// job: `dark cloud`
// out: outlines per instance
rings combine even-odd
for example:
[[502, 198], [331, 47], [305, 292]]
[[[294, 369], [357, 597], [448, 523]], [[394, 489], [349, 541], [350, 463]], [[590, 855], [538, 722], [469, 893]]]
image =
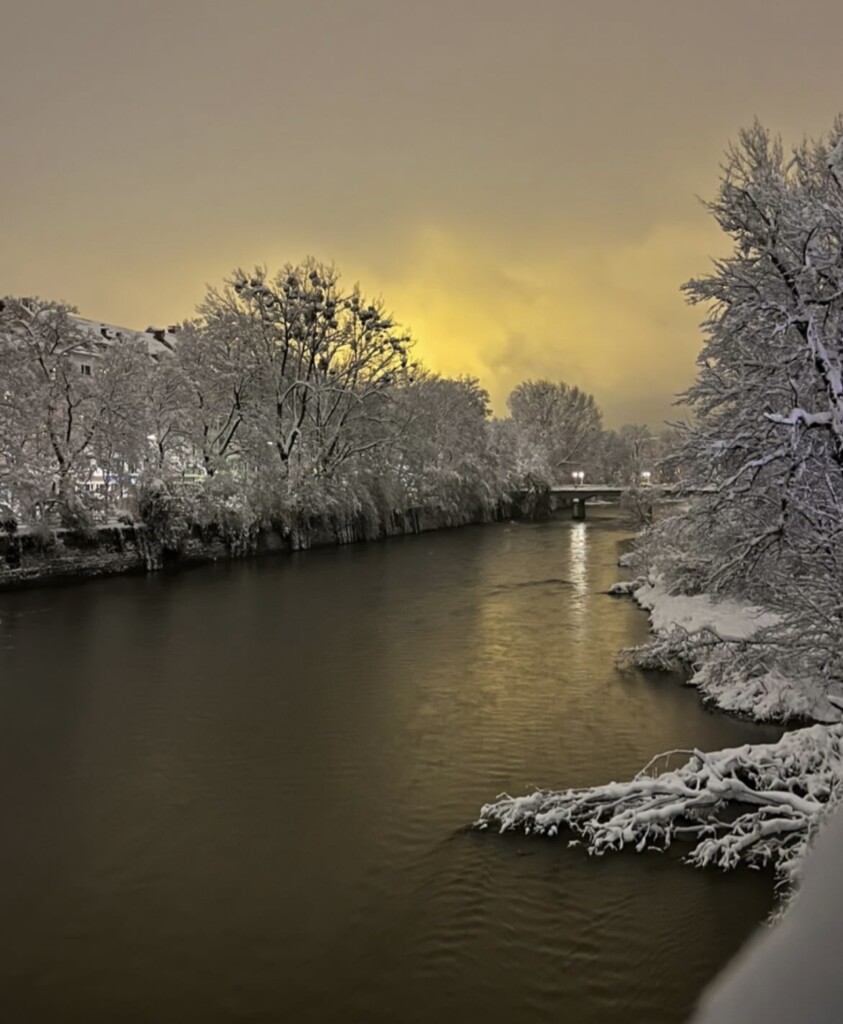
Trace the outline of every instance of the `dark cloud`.
[[694, 196], [712, 194], [722, 148], [755, 115], [792, 138], [824, 131], [836, 113], [843, 8], [831, 0], [800, 6], [757, 0], [714, 0], [705, 6], [649, 0], [565, 4], [555, 0], [430, 0], [422, 5], [383, 0], [243, 0], [152, 0], [140, 5], [98, 0], [30, 0], [4, 11], [0, 89], [3, 205], [2, 290], [69, 299], [90, 316], [143, 326], [189, 315], [206, 282], [217, 282], [237, 264], [282, 263], [310, 252], [338, 264], [386, 300], [413, 329], [429, 362], [445, 371], [479, 373], [501, 409], [508, 388], [528, 375], [569, 379], [595, 392], [612, 423], [632, 418], [655, 422], [674, 414], [670, 402], [693, 374], [697, 314], [685, 310], [677, 287], [721, 245]]

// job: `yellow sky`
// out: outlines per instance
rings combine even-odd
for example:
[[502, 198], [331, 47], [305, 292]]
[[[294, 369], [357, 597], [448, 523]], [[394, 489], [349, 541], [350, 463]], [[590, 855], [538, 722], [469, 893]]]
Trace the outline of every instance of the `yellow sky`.
[[278, 265], [310, 254], [338, 264], [347, 278], [378, 294], [417, 338], [420, 356], [435, 370], [479, 375], [501, 412], [507, 390], [525, 377], [548, 376], [593, 391], [611, 424], [670, 418], [672, 396], [690, 383], [698, 344], [698, 311], [685, 309], [678, 287], [723, 247], [695, 196], [712, 194], [726, 141], [755, 116], [792, 139], [826, 130], [841, 105], [839, 41], [843, 36], [843, 6], [833, 0], [787, 4], [774, 0], [593, 0], [589, 4], [558, 0], [242, 0], [30, 0], [1, 6], [5, 54], [0, 66], [0, 184], [2, 199], [0, 291], [67, 299], [88, 316], [139, 328], [189, 317], [205, 289], [239, 265]]

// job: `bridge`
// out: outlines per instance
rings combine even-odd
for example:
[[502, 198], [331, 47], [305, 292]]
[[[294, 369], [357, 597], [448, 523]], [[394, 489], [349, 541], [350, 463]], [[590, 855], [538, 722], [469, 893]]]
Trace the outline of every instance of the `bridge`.
[[585, 519], [586, 502], [589, 498], [610, 501], [620, 501], [622, 495], [627, 488], [616, 485], [598, 484], [600, 483], [588, 484], [577, 484], [555, 485], [550, 488], [552, 506], [566, 505], [570, 502], [572, 510], [572, 519], [581, 520]]
[[[676, 493], [676, 488], [670, 485], [648, 484], [638, 487], [624, 485], [584, 482], [580, 483], [552, 485], [543, 495], [546, 500], [537, 506], [544, 511], [539, 513], [540, 517], [561, 508], [571, 507], [573, 520], [582, 520], [586, 518], [586, 504], [588, 500], [601, 500], [609, 502], [619, 502], [624, 494], [634, 491], [638, 494], [640, 503], [646, 507], [645, 514], [651, 514], [653, 502], [668, 499]], [[522, 491], [519, 498], [524, 499], [530, 492]], [[531, 492], [536, 496], [541, 497], [541, 493]], [[537, 511], [534, 507], [532, 515]]]

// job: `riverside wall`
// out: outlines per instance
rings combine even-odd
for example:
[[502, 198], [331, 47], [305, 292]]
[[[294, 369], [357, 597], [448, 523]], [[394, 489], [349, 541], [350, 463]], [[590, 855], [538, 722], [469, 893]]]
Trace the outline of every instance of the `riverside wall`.
[[138, 573], [179, 566], [235, 558], [287, 553], [311, 548], [357, 543], [509, 518], [513, 510], [507, 505], [494, 510], [457, 515], [440, 510], [419, 509], [393, 515], [388, 522], [372, 523], [362, 519], [332, 520], [308, 519], [282, 529], [262, 529], [244, 538], [225, 537], [217, 529], [195, 526], [172, 547], [152, 539], [143, 525], [116, 524], [83, 530], [57, 529], [22, 530], [12, 536], [0, 532], [0, 591], [61, 581], [71, 581], [134, 572]]

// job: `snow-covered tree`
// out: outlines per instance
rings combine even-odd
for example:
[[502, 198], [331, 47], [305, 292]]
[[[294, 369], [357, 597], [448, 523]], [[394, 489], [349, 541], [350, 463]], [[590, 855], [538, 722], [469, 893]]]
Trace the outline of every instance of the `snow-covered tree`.
[[707, 308], [697, 379], [684, 397], [694, 420], [678, 429], [678, 445], [666, 465], [679, 467], [688, 506], [653, 525], [640, 541], [634, 563], [642, 578], [638, 591], [756, 602], [768, 610], [764, 626], [748, 636], [707, 625], [662, 631], [631, 655], [645, 668], [684, 662], [692, 667], [694, 685], [722, 707], [760, 717], [815, 717], [822, 724], [787, 734], [780, 743], [709, 754], [688, 750], [685, 765], [673, 770], [657, 759], [635, 780], [584, 790], [502, 799], [483, 809], [483, 822], [548, 832], [565, 825], [584, 836], [595, 853], [632, 844], [639, 849], [681, 838], [693, 840], [692, 862], [730, 867], [741, 861], [773, 861], [787, 873], [799, 859], [811, 832], [843, 790], [840, 713], [843, 702], [843, 121], [837, 120], [828, 138], [802, 144], [789, 152], [757, 123], [727, 152], [718, 193], [708, 208], [732, 243], [731, 255], [716, 262], [712, 273], [685, 285], [690, 300]]
[[232, 459], [243, 459], [244, 445], [251, 447], [246, 439], [250, 419], [255, 420], [260, 362], [252, 345], [251, 331], [243, 331], [233, 317], [214, 317], [212, 313], [208, 318], [187, 322], [179, 327], [177, 347], [173, 359], [168, 360], [167, 371], [171, 387], [178, 396], [181, 414], [178, 433], [209, 477]]
[[528, 380], [517, 386], [508, 397], [507, 403], [516, 432], [522, 473], [525, 478], [543, 479], [545, 483], [553, 483], [565, 478], [571, 471], [585, 469], [591, 471], [598, 465], [601, 439], [602, 415], [593, 396], [567, 383], [544, 380]]
[[106, 349], [93, 370], [91, 381], [92, 396], [96, 401], [97, 413], [90, 439], [90, 457], [102, 475], [102, 510], [107, 516], [112, 509], [113, 496], [122, 497], [127, 480], [143, 462], [151, 426], [149, 414], [148, 394], [145, 384], [149, 377], [150, 361], [146, 345], [141, 339], [129, 337]]
[[34, 518], [37, 505], [48, 497], [52, 483], [53, 459], [42, 411], [34, 400], [30, 387], [31, 373], [26, 349], [14, 342], [8, 327], [0, 330], [0, 500], [13, 502], [25, 518]]
[[707, 553], [695, 566], [699, 587], [716, 592], [737, 593], [761, 600], [783, 613], [782, 648], [793, 651], [793, 637], [811, 638], [802, 671], [833, 684], [843, 680], [843, 398], [841, 371], [843, 356], [843, 192], [839, 154], [843, 123], [837, 122], [828, 140], [805, 142], [789, 153], [758, 124], [745, 132], [728, 154], [719, 191], [709, 209], [734, 243], [731, 255], [717, 263], [713, 274], [685, 285], [690, 299], [709, 308], [697, 379], [684, 398], [696, 415], [676, 453], [688, 491], [696, 492], [692, 511], [679, 523], [693, 546]]
[[397, 389], [394, 395], [395, 413], [402, 423], [393, 449], [393, 463], [400, 466], [400, 478], [406, 488], [407, 500], [411, 506], [434, 508], [444, 511], [458, 521], [492, 509], [501, 498], [505, 490], [500, 465], [490, 444], [489, 397], [476, 378], [462, 377], [453, 379], [421, 371], [416, 380]]
[[201, 327], [215, 339], [248, 351], [257, 379], [258, 397], [250, 404], [255, 436], [271, 443], [285, 477], [301, 471], [329, 476], [342, 462], [391, 442], [392, 421], [386, 413], [392, 389], [412, 375], [410, 336], [400, 330], [379, 301], [366, 300], [358, 288], [343, 289], [337, 270], [310, 259], [298, 265], [287, 265], [272, 278], [261, 267], [248, 274], [238, 270], [222, 291], [211, 290], [200, 308]]
[[660, 446], [659, 439], [647, 425], [635, 424], [625, 424], [616, 431], [612, 430], [604, 432], [601, 439], [599, 475], [603, 482], [628, 486], [636, 486], [641, 484], [645, 473], [651, 474], [646, 480], [656, 482]]
[[28, 494], [30, 502], [37, 497], [23, 478], [26, 463], [38, 474], [37, 501], [44, 502], [51, 493], [57, 501], [60, 514], [70, 523], [81, 514], [78, 488], [90, 475], [94, 465], [93, 442], [120, 419], [120, 403], [128, 399], [132, 389], [124, 366], [125, 354], [112, 348], [96, 358], [97, 372], [91, 372], [91, 340], [72, 315], [75, 311], [67, 305], [40, 300], [7, 298], [0, 302], [0, 378], [3, 382], [5, 417], [10, 421], [3, 461], [22, 495]]

